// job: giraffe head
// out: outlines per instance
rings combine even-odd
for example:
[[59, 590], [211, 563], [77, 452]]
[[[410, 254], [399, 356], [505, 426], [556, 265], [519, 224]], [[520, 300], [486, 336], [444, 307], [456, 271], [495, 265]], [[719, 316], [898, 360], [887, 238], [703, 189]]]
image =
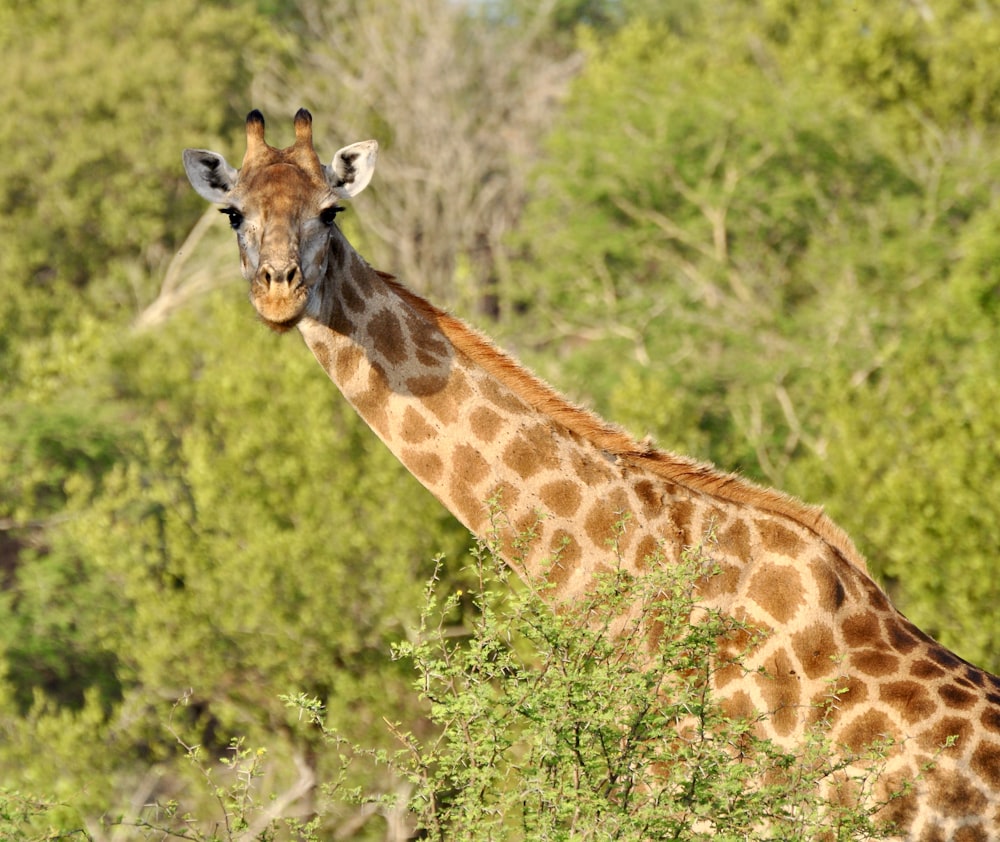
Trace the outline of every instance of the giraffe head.
[[304, 108], [295, 113], [295, 143], [284, 149], [276, 149], [264, 141], [264, 118], [258, 110], [251, 111], [246, 120], [247, 147], [241, 168], [236, 171], [218, 152], [189, 148], [182, 153], [186, 174], [198, 195], [221, 206], [238, 238], [243, 276], [250, 282], [250, 299], [262, 320], [275, 331], [285, 331], [297, 324], [316, 302], [318, 284], [327, 271], [332, 242], [344, 239], [335, 223], [341, 200], [353, 198], [366, 187], [372, 176], [379, 146], [374, 139], [352, 144], [339, 150], [330, 165], [323, 165], [312, 145], [312, 115]]

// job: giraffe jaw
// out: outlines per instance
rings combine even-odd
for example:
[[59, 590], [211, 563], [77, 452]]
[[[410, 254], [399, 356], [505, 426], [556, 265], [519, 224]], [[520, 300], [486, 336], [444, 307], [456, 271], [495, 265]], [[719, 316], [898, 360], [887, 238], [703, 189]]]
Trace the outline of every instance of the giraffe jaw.
[[303, 283], [290, 290], [286, 284], [269, 287], [255, 282], [251, 285], [250, 300], [261, 321], [274, 332], [283, 333], [295, 327], [307, 313], [311, 290]]

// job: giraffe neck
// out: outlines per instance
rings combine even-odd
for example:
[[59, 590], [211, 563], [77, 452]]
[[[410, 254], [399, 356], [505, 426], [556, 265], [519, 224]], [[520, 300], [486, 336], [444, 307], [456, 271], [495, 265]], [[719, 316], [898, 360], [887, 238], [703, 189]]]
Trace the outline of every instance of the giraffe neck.
[[[349, 402], [406, 467], [477, 536], [498, 540], [502, 555], [522, 577], [551, 583], [542, 596], [559, 603], [583, 594], [599, 572], [618, 567], [640, 573], [654, 557], [668, 564], [711, 533], [715, 573], [698, 584], [700, 602], [749, 621], [765, 632], [765, 639], [736, 670], [719, 669], [712, 681], [729, 713], [753, 719], [760, 710], [769, 714], [764, 734], [788, 746], [800, 741], [821, 710], [829, 713], [832, 742], [856, 752], [884, 736], [896, 741], [885, 773], [887, 792], [904, 780], [917, 782], [911, 793], [885, 809], [906, 836], [967, 826], [987, 835], [1000, 827], [1000, 788], [1000, 680], [965, 663], [911, 626], [869, 578], [863, 561], [844, 534], [816, 509], [697, 463], [644, 447], [559, 396], [469, 328], [370, 267], [347, 246], [343, 260], [330, 268], [317, 303], [299, 325], [307, 345]], [[949, 801], [939, 795], [950, 788], [963, 796]]]

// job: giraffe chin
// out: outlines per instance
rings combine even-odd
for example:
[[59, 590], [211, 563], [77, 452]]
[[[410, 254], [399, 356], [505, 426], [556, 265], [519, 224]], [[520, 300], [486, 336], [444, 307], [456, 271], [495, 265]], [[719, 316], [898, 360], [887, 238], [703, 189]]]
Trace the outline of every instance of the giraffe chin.
[[294, 328], [305, 315], [307, 308], [307, 302], [304, 298], [299, 302], [292, 302], [284, 301], [280, 302], [253, 300], [252, 302], [259, 318], [268, 328], [277, 333], [284, 333]]

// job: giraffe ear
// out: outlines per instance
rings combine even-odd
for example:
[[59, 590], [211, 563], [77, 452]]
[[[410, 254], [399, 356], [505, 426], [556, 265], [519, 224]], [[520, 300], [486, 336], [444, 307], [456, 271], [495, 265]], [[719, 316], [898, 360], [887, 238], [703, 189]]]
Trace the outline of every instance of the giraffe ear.
[[186, 173], [193, 188], [200, 196], [210, 202], [225, 204], [228, 200], [228, 195], [237, 182], [239, 172], [229, 165], [222, 155], [211, 151], [198, 149], [184, 149], [183, 160]]
[[369, 183], [373, 175], [378, 152], [378, 143], [374, 140], [367, 140], [346, 146], [337, 152], [330, 166], [325, 168], [326, 174], [331, 187], [341, 198], [352, 198], [361, 192]]

